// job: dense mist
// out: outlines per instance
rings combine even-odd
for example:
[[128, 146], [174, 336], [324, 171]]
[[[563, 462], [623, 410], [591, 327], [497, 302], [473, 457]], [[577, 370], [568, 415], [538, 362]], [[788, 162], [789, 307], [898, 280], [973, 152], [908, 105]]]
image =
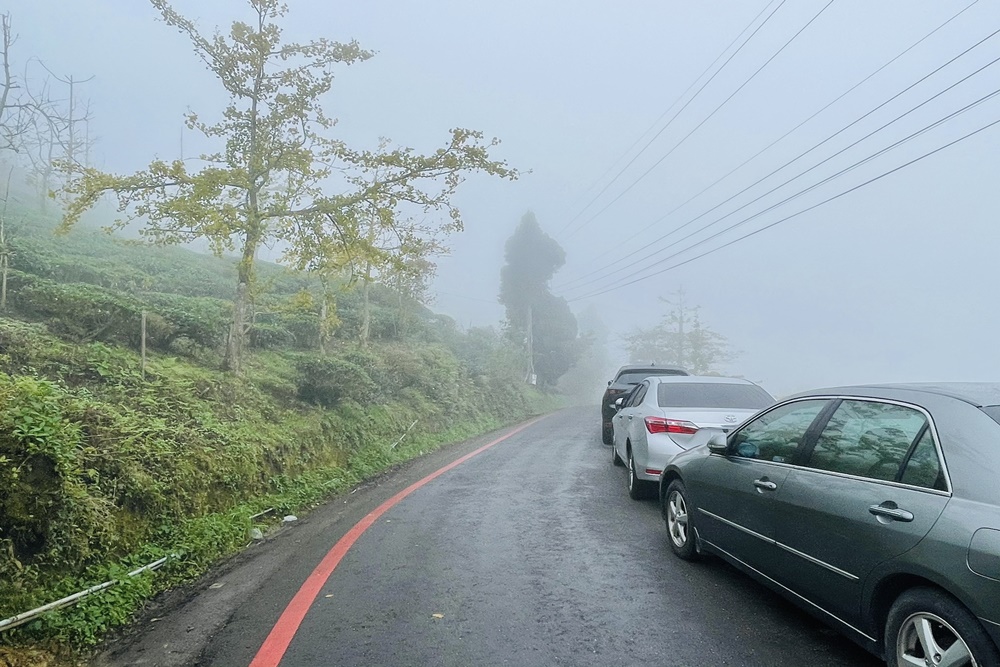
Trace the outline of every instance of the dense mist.
[[[759, 381], [775, 395], [822, 385], [892, 381], [997, 379], [1000, 365], [987, 351], [999, 318], [990, 286], [995, 282], [997, 150], [1000, 146], [1000, 103], [994, 95], [1000, 7], [985, 2], [845, 2], [559, 3], [328, 3], [300, 0], [288, 3], [287, 38], [356, 41], [375, 56], [339, 70], [324, 106], [337, 123], [332, 133], [356, 147], [375, 150], [382, 137], [420, 152], [433, 151], [453, 127], [468, 127], [501, 140], [492, 153], [522, 173], [514, 182], [471, 173], [455, 195], [466, 229], [449, 236], [427, 297], [462, 327], [500, 325], [506, 314], [498, 298], [505, 243], [528, 210], [566, 254], [547, 287], [576, 314], [581, 334], [596, 327], [607, 331], [580, 362], [612, 369], [627, 360], [628, 337], [670, 315], [669, 297], [680, 289], [705, 326], [725, 338], [732, 354], [714, 370]], [[90, 160], [101, 170], [129, 174], [156, 158], [193, 160], [220, 147], [184, 126], [189, 109], [207, 121], [218, 121], [225, 94], [183, 37], [163, 23], [149, 3], [94, 0], [81, 4], [39, 0], [9, 8], [16, 34], [15, 65], [60, 100], [69, 94], [61, 79], [82, 81], [73, 92], [89, 103]], [[180, 0], [173, 5], [208, 32], [248, 18], [247, 4], [234, 0], [209, 4]], [[264, 259], [278, 259], [284, 250], [280, 243], [260, 249]]]

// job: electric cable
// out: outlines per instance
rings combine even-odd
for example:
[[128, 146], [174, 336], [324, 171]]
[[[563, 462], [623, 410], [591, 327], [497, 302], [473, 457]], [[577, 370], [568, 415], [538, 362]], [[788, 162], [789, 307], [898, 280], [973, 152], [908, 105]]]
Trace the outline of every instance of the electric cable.
[[[834, 158], [852, 148], [934, 100], [1000, 61], [1000, 57], [997, 58], [927, 99], [845, 147], [803, 171], [710, 223], [699, 228], [666, 247], [659, 250], [654, 250], [635, 260], [636, 264], [656, 256], [668, 249], [704, 231], [732, 215], [749, 206], [805, 175]], [[758, 181], [737, 194], [688, 222], [657, 240], [656, 243], [714, 210], [760, 182]], [[585, 285], [600, 281], [627, 270], [636, 268], [632, 266], [619, 269], [600, 277], [595, 277], [568, 289], [572, 290], [579, 289]]]
[[[584, 192], [572, 205], [574, 207], [588, 194], [595, 189], [602, 180], [642, 141], [645, 136], [655, 129], [660, 122], [715, 65], [752, 26], [776, 0], [770, 0], [761, 10], [747, 25], [692, 82], [656, 120], [645, 130], [638, 137]], [[558, 231], [553, 235], [557, 237], [583, 214], [593, 202], [592, 200], [585, 206]], [[649, 146], [670, 124], [676, 118], [676, 114], [635, 156], [641, 155]], [[634, 158], [596, 195], [595, 200], [634, 162]], [[716, 73], [712, 78], [721, 71], [743, 46], [742, 44]], [[692, 98], [696, 97], [704, 87], [704, 85]], [[711, 82], [710, 78], [705, 85]]]
[[[946, 149], [970, 138], [1000, 123], [1000, 118], [990, 123], [907, 162], [824, 200], [704, 252], [693, 257], [647, 275], [642, 276], [580, 296], [566, 299], [571, 302], [604, 294], [654, 277], [704, 257], [801, 215], [856, 191]], [[987, 100], [1000, 94], [998, 89], [964, 109], [954, 113], [944, 119], [940, 120], [905, 139], [879, 152], [880, 154], [940, 124], [946, 120]], [[743, 224], [761, 214], [755, 214], [667, 258], [663, 261], [684, 253]], [[823, 181], [824, 183], [876, 157], [870, 156], [860, 162]], [[809, 188], [818, 187], [821, 183]]]
[[666, 153], [621, 192], [596, 213], [585, 220], [577, 229], [578, 231], [601, 215], [619, 200], [647, 176], [720, 110], [747, 85], [779, 55], [829, 7], [833, 4], [834, 0], [830, 0], [823, 7], [776, 52], [720, 104], [678, 142]]
[[[898, 60], [910, 51], [942, 29], [979, 2], [979, 0], [974, 1], [875, 70], [787, 132], [775, 140], [703, 189], [622, 241], [622, 245], [626, 244], [704, 194], [793, 133]], [[618, 259], [598, 270], [599, 273], [632, 259], [631, 253], [626, 252]], [[595, 272], [591, 271], [585, 276], [567, 281], [563, 286], [567, 286], [593, 276]], [[648, 247], [648, 243], [642, 247]]]

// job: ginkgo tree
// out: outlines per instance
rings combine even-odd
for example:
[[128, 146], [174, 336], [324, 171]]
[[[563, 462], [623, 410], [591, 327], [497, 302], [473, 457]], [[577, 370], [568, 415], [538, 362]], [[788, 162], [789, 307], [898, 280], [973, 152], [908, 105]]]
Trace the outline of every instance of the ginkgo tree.
[[[186, 119], [189, 128], [222, 145], [220, 152], [201, 156], [197, 171], [183, 161], [153, 160], [146, 169], [126, 176], [70, 165], [74, 177], [63, 190], [66, 201], [63, 229], [68, 229], [107, 194], [115, 195], [120, 215], [112, 230], [140, 220], [140, 233], [154, 243], [170, 244], [205, 239], [216, 253], [236, 252], [240, 257], [232, 320], [225, 352], [225, 368], [238, 372], [251, 317], [255, 257], [262, 245], [279, 244], [289, 265], [328, 276], [351, 263], [384, 264], [394, 252], [402, 266], [421, 233], [434, 240], [463, 228], [461, 213], [451, 199], [467, 173], [480, 172], [507, 179], [517, 179], [517, 171], [489, 154], [499, 140], [485, 140], [482, 132], [455, 128], [441, 147], [427, 154], [381, 141], [374, 150], [354, 149], [333, 135], [334, 121], [325, 111], [324, 101], [334, 82], [333, 67], [361, 62], [374, 56], [354, 41], [342, 43], [321, 38], [302, 43], [285, 40], [279, 24], [288, 8], [278, 0], [248, 0], [253, 22], [235, 21], [229, 32], [206, 35], [165, 0], [150, 0], [165, 22], [186, 36], [203, 62], [223, 86], [229, 98], [220, 118], [209, 123], [192, 111]], [[395, 229], [408, 241], [391, 247], [375, 242]], [[417, 213], [436, 221], [422, 228], [404, 223]]]
[[[403, 210], [393, 199], [374, 197], [358, 205], [356, 209], [360, 216], [358, 227], [360, 246], [365, 250], [365, 254], [347, 257], [344, 263], [351, 283], [359, 283], [362, 294], [362, 315], [358, 338], [363, 347], [368, 344], [371, 326], [370, 288], [373, 282], [380, 282], [398, 293], [401, 299], [405, 297], [421, 302], [426, 300], [427, 283], [433, 276], [435, 269], [433, 259], [448, 252], [443, 238], [459, 229], [454, 220], [442, 224], [426, 218], [427, 207], [419, 202], [409, 201]], [[356, 179], [356, 188], [370, 187], [391, 177], [391, 172], [378, 164], [367, 167]], [[379, 147], [387, 148], [385, 141]]]

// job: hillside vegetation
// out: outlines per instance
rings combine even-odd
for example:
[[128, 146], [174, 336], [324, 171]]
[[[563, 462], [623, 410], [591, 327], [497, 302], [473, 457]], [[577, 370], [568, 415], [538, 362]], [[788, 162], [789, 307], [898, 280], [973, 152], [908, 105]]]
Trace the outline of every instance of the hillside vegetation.
[[[57, 221], [31, 211], [17, 211], [7, 219], [22, 222], [8, 233], [13, 251], [6, 310], [0, 317], [0, 550], [0, 619], [22, 612], [170, 555], [165, 567], [0, 636], [0, 642], [94, 644], [110, 627], [127, 622], [144, 598], [194, 576], [248, 543], [252, 514], [272, 506], [281, 514], [300, 510], [391, 465], [442, 444], [520, 420], [555, 400], [536, 394], [522, 383], [519, 356], [494, 329], [459, 330], [453, 322], [385, 288], [372, 287], [371, 343], [364, 348], [354, 341], [360, 324], [360, 297], [345, 284], [336, 299], [339, 327], [320, 353], [320, 312], [317, 283], [272, 264], [260, 265], [250, 352], [241, 376], [219, 372], [236, 276], [235, 262], [175, 248], [149, 248], [80, 227], [64, 238], [52, 234]], [[140, 326], [146, 311], [148, 363], [142, 367]]]

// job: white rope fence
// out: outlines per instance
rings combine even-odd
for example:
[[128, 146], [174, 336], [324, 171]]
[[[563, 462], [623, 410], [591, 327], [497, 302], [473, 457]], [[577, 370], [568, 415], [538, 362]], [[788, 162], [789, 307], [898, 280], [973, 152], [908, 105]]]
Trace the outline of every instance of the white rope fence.
[[399, 439], [392, 445], [389, 447], [390, 451], [395, 449], [396, 446], [400, 444], [403, 440], [417, 423], [419, 421], [415, 419]]
[[[110, 580], [91, 587], [87, 589], [31, 610], [0, 621], [0, 632], [12, 629], [30, 621], [48, 612], [64, 608], [72, 605], [89, 596], [112, 587], [123, 580]], [[154, 571], [166, 563], [171, 556], [167, 556], [130, 572], [126, 575], [131, 578], [148, 571]], [[390, 447], [390, 451], [401, 443], [419, 420], [414, 420], [399, 439]], [[270, 507], [250, 517], [252, 521], [274, 512], [276, 508]]]
[[[0, 633], [28, 622], [47, 612], [63, 608], [75, 604], [80, 600], [118, 584], [122, 580], [110, 580], [37, 608], [0, 621]], [[165, 557], [128, 573], [127, 577], [133, 577], [147, 571], [155, 570], [165, 564], [169, 557]]]

